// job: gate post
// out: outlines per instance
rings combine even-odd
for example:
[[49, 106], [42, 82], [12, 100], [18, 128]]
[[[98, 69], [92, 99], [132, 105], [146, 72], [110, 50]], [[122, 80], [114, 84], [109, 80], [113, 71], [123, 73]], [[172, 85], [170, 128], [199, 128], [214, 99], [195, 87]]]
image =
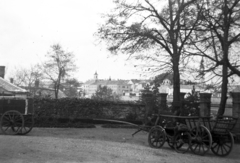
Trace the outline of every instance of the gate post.
[[200, 106], [199, 115], [202, 116], [210, 116], [211, 104], [211, 95], [213, 94], [209, 93], [200, 93]]
[[232, 113], [233, 115], [231, 116], [238, 118], [238, 120], [234, 128], [234, 132], [235, 131], [240, 134], [240, 92], [231, 92], [232, 96]]
[[145, 111], [145, 115], [146, 117], [150, 116], [155, 112], [156, 112], [154, 109], [154, 104], [153, 93], [151, 91], [147, 90], [143, 90], [142, 93], [142, 100], [145, 105], [146, 110]]
[[158, 108], [159, 106], [158, 111], [159, 115], [161, 113], [165, 113], [167, 110], [167, 95], [169, 94], [165, 93], [160, 93], [158, 94], [157, 94]]

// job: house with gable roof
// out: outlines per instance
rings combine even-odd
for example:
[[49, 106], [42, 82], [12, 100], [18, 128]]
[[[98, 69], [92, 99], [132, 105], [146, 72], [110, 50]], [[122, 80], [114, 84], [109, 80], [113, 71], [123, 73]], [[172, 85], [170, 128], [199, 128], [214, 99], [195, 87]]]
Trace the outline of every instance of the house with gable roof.
[[12, 96], [16, 97], [27, 98], [27, 97], [29, 94], [30, 93], [26, 90], [13, 84], [13, 83], [5, 79], [4, 80], [5, 72], [5, 66], [0, 66], [0, 96]]
[[13, 84], [9, 81], [5, 80], [4, 78], [0, 77], [0, 96], [9, 96], [22, 97], [26, 98], [29, 94], [29, 92], [28, 91]]
[[[48, 97], [55, 98], [54, 89], [51, 88], [39, 87], [39, 81], [35, 81], [35, 86], [31, 87], [20, 87], [13, 84], [13, 79], [12, 79], [9, 81], [5, 79], [4, 80], [5, 72], [5, 66], [0, 66], [0, 96], [11, 96], [23, 98], [26, 98], [30, 96], [37, 97], [35, 96], [42, 97]], [[60, 90], [59, 91], [59, 98], [63, 98], [67, 96]]]

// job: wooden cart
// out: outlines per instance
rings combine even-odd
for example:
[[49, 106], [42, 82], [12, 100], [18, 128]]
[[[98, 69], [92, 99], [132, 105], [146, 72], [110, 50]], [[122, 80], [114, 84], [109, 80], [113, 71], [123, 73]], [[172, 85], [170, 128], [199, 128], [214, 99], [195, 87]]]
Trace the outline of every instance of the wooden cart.
[[0, 98], [0, 127], [3, 134], [12, 135], [16, 135], [16, 134], [20, 135], [24, 135], [28, 133], [32, 130], [34, 124], [34, 120], [33, 113], [34, 115], [33, 99], [31, 98], [20, 98], [9, 96], [3, 96], [1, 97]]
[[[233, 129], [237, 121], [237, 118], [232, 117], [228, 116], [220, 116], [215, 119], [207, 118], [203, 118], [199, 117], [198, 119], [192, 119], [186, 120], [187, 125], [191, 128], [196, 128], [193, 130], [191, 130], [191, 139], [192, 137], [191, 146], [191, 151], [197, 154], [201, 154], [201, 155], [205, 154], [210, 148], [215, 155], [220, 156], [225, 156], [229, 155], [232, 150], [234, 144], [234, 140], [233, 135], [231, 132]], [[201, 127], [200, 131], [197, 131], [197, 128], [193, 126], [199, 126]], [[204, 141], [208, 142], [210, 143], [204, 143], [206, 142]], [[204, 132], [203, 130], [204, 127]], [[210, 136], [205, 136], [208, 135]]]
[[174, 149], [178, 152], [182, 152], [182, 153], [186, 152], [190, 149], [194, 153], [200, 155], [205, 155], [210, 149], [216, 156], [227, 156], [231, 151], [233, 147], [234, 143], [234, 139], [231, 131], [234, 127], [237, 121], [237, 118], [227, 116], [219, 117], [213, 119], [210, 117], [186, 116], [161, 115], [160, 115], [158, 115], [155, 124], [149, 132], [148, 138], [148, 142], [151, 147], [156, 148], [161, 148], [165, 142], [168, 142], [169, 146]]

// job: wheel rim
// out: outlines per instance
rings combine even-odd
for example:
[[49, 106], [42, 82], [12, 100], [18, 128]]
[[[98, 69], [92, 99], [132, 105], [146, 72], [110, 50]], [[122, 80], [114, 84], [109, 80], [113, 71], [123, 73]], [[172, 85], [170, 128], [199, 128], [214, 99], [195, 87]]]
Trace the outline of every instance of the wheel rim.
[[234, 143], [234, 139], [232, 134], [229, 131], [227, 134], [221, 135], [216, 135], [218, 134], [214, 135], [214, 137], [212, 147], [211, 149], [214, 154], [218, 156], [227, 156], [231, 151]]
[[28, 116], [24, 116], [24, 125], [21, 131], [22, 132], [17, 133], [20, 135], [25, 135], [29, 133], [32, 129], [34, 124], [34, 119], [32, 115], [26, 115]]
[[203, 155], [207, 153], [210, 149], [212, 144], [212, 137], [210, 131], [204, 126], [199, 126], [198, 128], [196, 127], [191, 130], [191, 143], [190, 148], [192, 152], [199, 155]]
[[4, 134], [10, 135], [14, 135], [19, 133], [19, 131], [20, 133], [24, 124], [23, 116], [17, 111], [8, 111], [4, 113], [1, 118], [1, 129]]
[[190, 133], [186, 132], [178, 132], [175, 137], [174, 142], [174, 147], [175, 151], [177, 151], [179, 153], [186, 153], [189, 149], [191, 145], [191, 137]]
[[148, 142], [150, 146], [150, 147], [155, 148], [160, 148], [164, 145], [166, 138], [164, 130], [162, 127], [153, 127], [150, 131], [148, 137]]

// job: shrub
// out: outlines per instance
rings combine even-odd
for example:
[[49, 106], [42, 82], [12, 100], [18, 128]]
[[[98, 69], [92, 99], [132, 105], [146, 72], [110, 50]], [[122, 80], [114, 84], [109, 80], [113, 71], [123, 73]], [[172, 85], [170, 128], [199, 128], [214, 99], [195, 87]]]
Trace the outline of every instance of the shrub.
[[129, 119], [140, 119], [143, 117], [145, 108], [142, 104], [128, 103], [130, 102], [125, 103], [110, 101], [103, 101], [88, 99], [67, 98], [59, 99], [51, 99], [45, 98], [39, 99], [34, 99], [35, 119], [36, 125], [41, 126], [67, 126], [65, 127], [73, 126], [77, 126], [74, 124], [81, 123], [78, 119], [84, 119], [88, 123], [92, 123], [92, 119], [98, 118], [103, 119], [119, 119], [119, 118], [124, 120]]

